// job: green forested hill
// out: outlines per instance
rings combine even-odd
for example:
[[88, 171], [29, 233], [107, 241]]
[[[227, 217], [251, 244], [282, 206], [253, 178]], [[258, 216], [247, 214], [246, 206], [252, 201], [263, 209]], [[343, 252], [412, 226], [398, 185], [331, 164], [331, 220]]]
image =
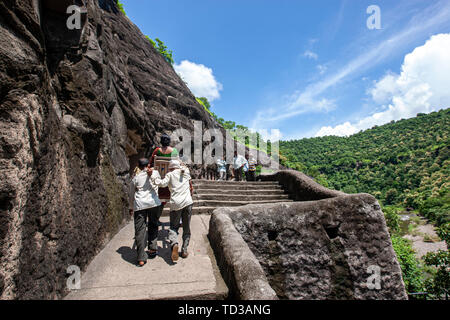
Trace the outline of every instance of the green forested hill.
[[394, 122], [373, 128], [348, 137], [338, 137], [332, 136], [280, 142], [281, 164], [305, 172], [326, 186], [349, 193], [365, 192], [374, 195], [385, 205], [399, 205], [416, 209], [440, 224], [449, 219], [450, 203], [450, 108], [429, 114], [418, 114], [415, 118]]

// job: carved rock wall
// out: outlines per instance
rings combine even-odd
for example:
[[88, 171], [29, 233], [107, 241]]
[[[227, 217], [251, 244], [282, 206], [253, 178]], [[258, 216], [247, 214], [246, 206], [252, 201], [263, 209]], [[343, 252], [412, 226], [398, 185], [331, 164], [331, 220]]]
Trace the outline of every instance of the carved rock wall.
[[[86, 266], [104, 244], [128, 218], [127, 192], [130, 169], [140, 156], [148, 155], [158, 143], [161, 134], [182, 127], [193, 131], [192, 120], [202, 121], [204, 128], [215, 126], [214, 122], [172, 68], [154, 48], [134, 24], [118, 10], [114, 0], [86, 0], [87, 14], [82, 14], [82, 29], [69, 31], [66, 25], [68, 15], [60, 10], [62, 1], [1, 0], [0, 5], [0, 135], [0, 294], [2, 299], [60, 298], [65, 294], [66, 268], [71, 265]], [[198, 166], [193, 175], [201, 175], [205, 168]]]

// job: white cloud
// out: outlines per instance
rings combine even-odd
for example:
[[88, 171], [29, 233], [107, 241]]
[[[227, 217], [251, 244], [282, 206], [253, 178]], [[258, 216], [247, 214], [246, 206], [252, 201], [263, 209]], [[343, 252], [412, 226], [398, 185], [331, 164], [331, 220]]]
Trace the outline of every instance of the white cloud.
[[351, 135], [357, 132], [357, 129], [349, 122], [344, 122], [346, 123], [333, 127], [329, 126], [323, 127], [317, 132], [316, 137], [321, 136], [327, 136], [331, 135], [342, 136], [346, 136]]
[[303, 56], [311, 59], [316, 60], [318, 59], [318, 55], [315, 53], [309, 50], [308, 50], [304, 52]]
[[322, 75], [326, 72], [327, 68], [325, 65], [317, 65], [317, 69], [318, 69], [320, 75]]
[[174, 69], [187, 84], [187, 85], [194, 95], [198, 97], [206, 97], [210, 102], [219, 98], [220, 98], [220, 92], [223, 88], [222, 84], [217, 81], [214, 76], [212, 69], [205, 66], [201, 64], [197, 64], [193, 62], [187, 60], [183, 60], [180, 64], [175, 64]]
[[392, 73], [389, 73], [383, 78], [374, 84], [376, 85], [367, 91], [372, 97], [375, 102], [379, 104], [389, 102], [390, 98], [395, 94], [398, 89], [395, 84], [398, 76]]
[[349, 135], [376, 125], [381, 125], [394, 120], [413, 117], [420, 112], [426, 113], [450, 107], [450, 92], [449, 88], [450, 80], [450, 33], [434, 35], [422, 46], [415, 48], [412, 52], [405, 56], [400, 74], [389, 73], [375, 83], [373, 87], [368, 92], [376, 104], [386, 103], [382, 106], [384, 111], [375, 113], [352, 124], [348, 122], [334, 127], [322, 127], [315, 136], [334, 135]]
[[[323, 97], [324, 92], [351, 77], [380, 63], [408, 45], [415, 39], [422, 37], [444, 24], [448, 24], [450, 17], [450, 6], [447, 1], [443, 0], [433, 4], [432, 6], [419, 12], [411, 18], [409, 23], [396, 33], [387, 35], [382, 41], [375, 41], [372, 47], [361, 45], [365, 50], [349, 61], [343, 64], [341, 68], [333, 72], [327, 72], [327, 76], [309, 85], [301, 91], [299, 90], [291, 94], [291, 99], [286, 103], [282, 103], [275, 107], [263, 109], [257, 112], [257, 115], [253, 121], [252, 127], [257, 128], [270, 128], [277, 122], [298, 115], [311, 112], [326, 112], [337, 108], [333, 99], [328, 99]], [[383, 97], [383, 93], [380, 90], [378, 99], [388, 99], [389, 96]]]

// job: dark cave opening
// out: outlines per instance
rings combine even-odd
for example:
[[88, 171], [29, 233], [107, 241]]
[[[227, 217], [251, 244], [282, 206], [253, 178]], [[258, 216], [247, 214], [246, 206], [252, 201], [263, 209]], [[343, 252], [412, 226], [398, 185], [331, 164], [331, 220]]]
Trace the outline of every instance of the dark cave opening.
[[274, 230], [270, 230], [269, 232], [268, 230], [268, 237], [269, 241], [273, 241], [276, 240], [277, 236], [278, 238], [278, 232]]
[[340, 226], [335, 226], [337, 227], [324, 227], [325, 230], [330, 240], [338, 237], [339, 227]]

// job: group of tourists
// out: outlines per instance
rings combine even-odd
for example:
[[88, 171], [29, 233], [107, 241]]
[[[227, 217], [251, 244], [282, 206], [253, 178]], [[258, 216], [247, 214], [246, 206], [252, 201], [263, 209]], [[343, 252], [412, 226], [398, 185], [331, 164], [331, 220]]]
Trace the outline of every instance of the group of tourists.
[[[171, 256], [173, 261], [177, 261], [179, 256], [178, 233], [181, 219], [183, 230], [181, 253], [182, 258], [188, 258], [188, 247], [191, 235], [190, 224], [193, 202], [192, 198], [193, 188], [189, 169], [178, 159], [178, 151], [170, 146], [170, 137], [164, 134], [161, 140], [162, 147], [156, 149], [150, 160], [146, 158], [140, 159], [130, 186], [130, 215], [134, 215], [135, 239], [137, 250], [137, 265], [143, 267], [148, 259], [157, 256], [158, 225], [165, 203], [161, 199], [169, 197], [170, 213], [169, 241], [171, 246]], [[167, 171], [163, 179], [154, 166], [156, 156], [171, 158]], [[148, 252], [147, 254], [145, 239], [148, 224]]]
[[[162, 147], [155, 149], [150, 159], [144, 158], [140, 159], [131, 182], [130, 191], [130, 215], [134, 215], [135, 233], [135, 239], [137, 250], [137, 262], [138, 266], [144, 266], [149, 258], [156, 257], [158, 248], [157, 244], [159, 221], [165, 205], [169, 201], [170, 209], [170, 225], [168, 239], [171, 246], [171, 256], [173, 261], [177, 261], [179, 257], [178, 233], [181, 224], [183, 228], [181, 258], [188, 258], [188, 247], [191, 235], [190, 225], [193, 203], [193, 187], [189, 170], [179, 159], [178, 151], [170, 146], [171, 140], [168, 135], [163, 135], [161, 139]], [[244, 174], [247, 181], [255, 181], [257, 160], [247, 154], [243, 156], [235, 152], [232, 166], [234, 180], [242, 182]], [[218, 172], [220, 181], [228, 179], [227, 163], [224, 157], [217, 161]], [[165, 159], [169, 160], [168, 170], [162, 174], [155, 167], [156, 159]], [[146, 249], [146, 235], [148, 231], [148, 253]]]
[[[244, 156], [240, 155], [235, 151], [232, 165], [233, 171], [232, 177], [236, 181], [241, 181], [245, 178], [246, 181], [256, 181], [256, 170], [257, 162], [254, 157], [247, 154]], [[219, 176], [219, 181], [223, 181], [228, 179], [227, 163], [224, 156], [222, 159], [217, 159], [217, 165]]]

